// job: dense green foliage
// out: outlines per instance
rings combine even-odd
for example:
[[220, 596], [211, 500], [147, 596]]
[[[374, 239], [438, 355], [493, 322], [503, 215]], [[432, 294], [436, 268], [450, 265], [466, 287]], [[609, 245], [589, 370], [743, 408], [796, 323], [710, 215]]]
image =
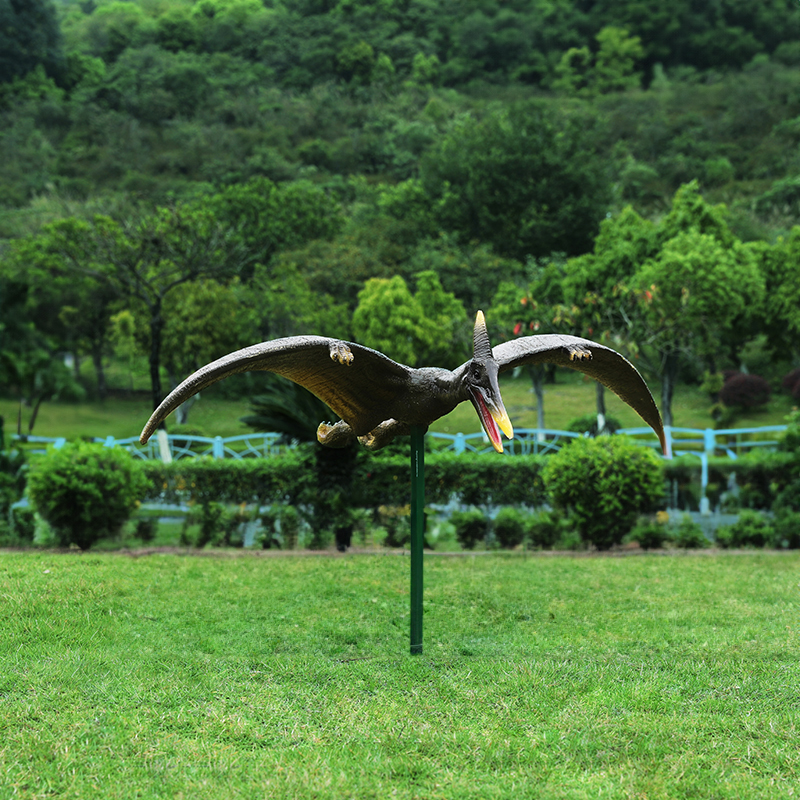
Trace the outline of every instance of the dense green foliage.
[[36, 512], [48, 523], [55, 533], [58, 544], [64, 547], [75, 544], [82, 549], [87, 549], [100, 538], [116, 534], [143, 498], [148, 488], [148, 482], [141, 464], [123, 450], [86, 443], [69, 443], [60, 449], [51, 451], [35, 464], [28, 477], [28, 496]]
[[[151, 487], [148, 498], [174, 502], [210, 503], [216, 501], [236, 504], [257, 502], [261, 505], [285, 502], [300, 504], [313, 502], [317, 489], [314, 462], [316, 449], [297, 449], [275, 458], [235, 460], [187, 459], [167, 464], [153, 461], [143, 462]], [[470, 505], [541, 504], [544, 498], [540, 475], [543, 459], [533, 456], [517, 456], [513, 458], [495, 458], [491, 456], [457, 456], [453, 454], [430, 454], [426, 459], [426, 502], [446, 504], [454, 495], [460, 502]], [[403, 456], [374, 456], [367, 454], [358, 458], [348, 504], [356, 507], [401, 506], [409, 503], [408, 458]]]
[[620, 542], [631, 529], [639, 515], [654, 511], [664, 496], [662, 467], [658, 457], [651, 451], [628, 441], [623, 437], [602, 436], [596, 439], [578, 439], [547, 459], [542, 475], [549, 499], [558, 507], [571, 511], [575, 524], [584, 540], [600, 549], [606, 549]]
[[[497, 339], [555, 330], [598, 338], [624, 350], [651, 377], [661, 378], [663, 415], [669, 424], [675, 383], [742, 367], [754, 351], [771, 369], [761, 374], [770, 381], [796, 367], [800, 309], [797, 247], [800, 93], [800, 7], [789, 0], [657, 4], [653, 2], [389, 2], [377, 3], [238, 0], [163, 0], [159, 2], [2, 0], [0, 15], [0, 387], [31, 410], [29, 428], [42, 401], [107, 395], [107, 362], [147, 353], [153, 403], [201, 362], [258, 339], [313, 332], [364, 341], [411, 363], [453, 366], [468, 356], [468, 319], [482, 306]], [[543, 425], [542, 384], [549, 376], [532, 373]], [[93, 363], [92, 380], [78, 366], [84, 357]], [[74, 372], [63, 365], [63, 353], [73, 355]]]

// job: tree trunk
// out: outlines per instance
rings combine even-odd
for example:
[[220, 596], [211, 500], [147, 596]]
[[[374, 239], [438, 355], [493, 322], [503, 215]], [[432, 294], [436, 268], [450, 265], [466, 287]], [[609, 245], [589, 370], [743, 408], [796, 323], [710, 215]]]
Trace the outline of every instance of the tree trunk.
[[150, 321], [150, 344], [149, 363], [153, 408], [156, 409], [163, 398], [160, 373], [160, 359], [162, 335], [164, 323], [161, 311], [160, 301], [157, 306], [152, 309]]
[[597, 435], [601, 434], [605, 431], [606, 425], [605, 387], [599, 380], [596, 384], [597, 423]]
[[[528, 367], [528, 373], [532, 381], [533, 388], [537, 403], [537, 427], [540, 431], [545, 428], [544, 405], [544, 385], [546, 377], [546, 372], [544, 367], [538, 365]], [[544, 434], [540, 433], [537, 435], [540, 441], [544, 438]]]
[[665, 353], [663, 365], [661, 401], [662, 405], [661, 411], [663, 419], [664, 426], [672, 426], [673, 422], [671, 407], [678, 370], [679, 358], [679, 354], [677, 350], [670, 350]]
[[[175, 409], [175, 420], [178, 425], [183, 425], [188, 423], [189, 413], [196, 401], [200, 399], [200, 392], [189, 398]], [[173, 368], [168, 364], [166, 369], [172, 391], [182, 382], [177, 377]]]
[[107, 394], [107, 385], [102, 357], [102, 346], [96, 346], [92, 348], [92, 361], [96, 376], [98, 397], [101, 401], [106, 399]]
[[40, 395], [36, 400], [33, 406], [31, 416], [29, 420], [28, 427], [28, 436], [32, 435], [32, 433], [38, 414], [39, 410], [44, 399], [44, 395]]

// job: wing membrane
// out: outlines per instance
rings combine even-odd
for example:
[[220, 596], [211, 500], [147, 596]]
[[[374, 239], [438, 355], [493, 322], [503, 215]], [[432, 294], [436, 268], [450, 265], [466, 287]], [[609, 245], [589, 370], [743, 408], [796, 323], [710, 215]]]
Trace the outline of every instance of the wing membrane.
[[660, 414], [646, 383], [634, 366], [618, 352], [601, 344], [578, 337], [555, 334], [548, 334], [520, 338], [493, 347], [493, 356], [498, 361], [500, 373], [518, 366], [529, 364], [551, 363], [570, 368], [590, 376], [611, 390], [636, 411], [648, 425], [652, 427], [658, 436], [664, 452], [666, 452], [666, 442]]
[[185, 400], [214, 383], [232, 375], [248, 371], [269, 371], [283, 376], [306, 388], [326, 403], [359, 435], [366, 434], [387, 417], [386, 411], [409, 380], [410, 368], [393, 361], [379, 352], [357, 344], [324, 337], [300, 336], [273, 340], [241, 349], [206, 365], [187, 378], [167, 396], [150, 417], [140, 436], [142, 443], [146, 442], [160, 423]]

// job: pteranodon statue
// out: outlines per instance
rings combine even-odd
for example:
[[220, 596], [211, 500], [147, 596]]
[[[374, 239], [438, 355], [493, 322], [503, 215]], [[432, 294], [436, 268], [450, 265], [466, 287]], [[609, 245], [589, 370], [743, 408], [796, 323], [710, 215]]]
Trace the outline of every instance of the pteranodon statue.
[[474, 357], [453, 371], [436, 367], [412, 368], [393, 361], [381, 353], [358, 344], [319, 336], [300, 336], [277, 339], [240, 349], [204, 366], [177, 386], [151, 415], [139, 438], [144, 445], [160, 423], [185, 400], [213, 383], [231, 375], [247, 371], [269, 371], [283, 376], [310, 390], [342, 418], [334, 424], [321, 423], [316, 434], [320, 444], [332, 447], [344, 447], [356, 437], [369, 449], [380, 449], [398, 435], [409, 434], [411, 426], [427, 426], [466, 400], [470, 400], [491, 443], [498, 452], [504, 451], [500, 432], [513, 439], [513, 429], [499, 391], [498, 374], [520, 365], [550, 363], [578, 370], [605, 385], [629, 405], [655, 430], [666, 453], [666, 442], [660, 414], [644, 380], [632, 364], [616, 351], [587, 339], [557, 334], [528, 336], [491, 347], [483, 313], [478, 311], [474, 328]]

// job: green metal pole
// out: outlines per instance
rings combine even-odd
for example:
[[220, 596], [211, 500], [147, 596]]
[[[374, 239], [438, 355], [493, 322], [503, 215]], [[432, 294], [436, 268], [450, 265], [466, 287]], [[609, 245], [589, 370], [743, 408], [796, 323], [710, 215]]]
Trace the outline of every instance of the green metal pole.
[[423, 552], [424, 528], [424, 428], [420, 426], [412, 426], [411, 431], [411, 561], [410, 592], [410, 654], [419, 654], [423, 653], [422, 636], [423, 593]]

